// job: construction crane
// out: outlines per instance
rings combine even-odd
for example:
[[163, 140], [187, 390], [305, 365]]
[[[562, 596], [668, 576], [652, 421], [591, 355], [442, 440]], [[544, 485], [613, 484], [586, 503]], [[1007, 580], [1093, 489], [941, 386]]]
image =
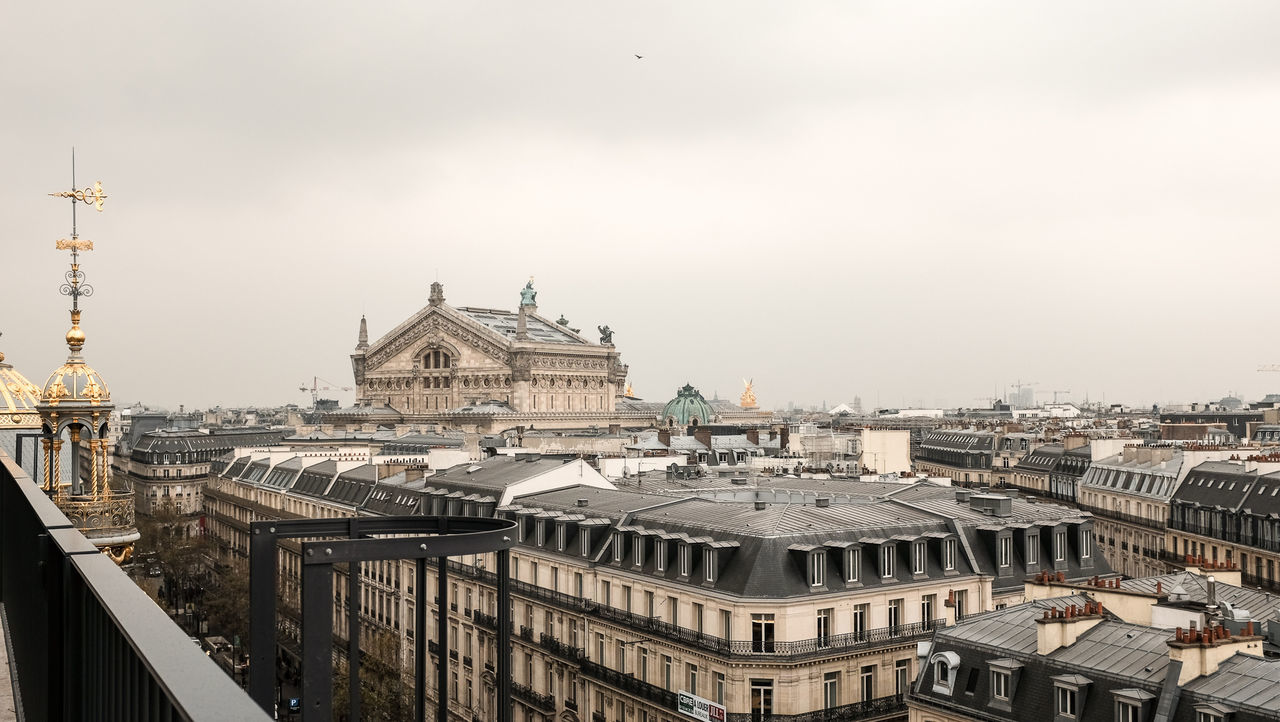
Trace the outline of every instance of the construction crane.
[[[313, 376], [313, 383], [308, 387], [304, 382], [299, 388], [300, 391], [310, 391], [313, 409], [318, 405], [318, 391], [332, 391], [336, 390], [345, 391], [351, 391], [352, 387], [339, 386], [333, 382]], [[320, 385], [321, 382], [327, 385]]]
[[1072, 392], [1069, 390], [1053, 390], [1052, 392], [1054, 395], [1054, 399], [1053, 403], [1058, 404], [1058, 394], [1068, 394]]

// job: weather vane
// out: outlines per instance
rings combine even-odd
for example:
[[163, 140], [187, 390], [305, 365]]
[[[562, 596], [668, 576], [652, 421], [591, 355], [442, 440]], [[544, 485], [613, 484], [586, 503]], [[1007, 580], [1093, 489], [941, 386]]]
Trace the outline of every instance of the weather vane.
[[93, 287], [84, 282], [84, 273], [78, 268], [78, 252], [93, 250], [93, 241], [78, 238], [76, 215], [76, 204], [81, 203], [92, 206], [101, 213], [107, 196], [103, 191], [101, 182], [97, 182], [91, 187], [77, 190], [75, 176], [75, 152], [72, 148], [72, 177], [71, 190], [47, 194], [56, 198], [69, 198], [72, 203], [72, 233], [70, 239], [59, 239], [56, 243], [56, 250], [71, 250], [71, 269], [65, 275], [66, 281], [60, 288], [60, 293], [73, 298], [73, 313], [78, 314], [78, 301], [80, 297], [90, 297], [93, 293]]

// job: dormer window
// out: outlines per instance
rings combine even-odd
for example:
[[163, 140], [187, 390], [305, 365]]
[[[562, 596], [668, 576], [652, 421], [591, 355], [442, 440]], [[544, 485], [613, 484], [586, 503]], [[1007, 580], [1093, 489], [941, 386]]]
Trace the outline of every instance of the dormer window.
[[882, 578], [890, 578], [895, 576], [895, 545], [891, 543], [887, 543], [881, 546], [880, 555], [880, 573]]
[[1026, 548], [1026, 563], [1029, 565], [1039, 565], [1039, 538], [1038, 534], [1027, 535]]
[[1092, 530], [1083, 526], [1079, 531], [1080, 536], [1079, 540], [1080, 556], [1082, 560], [1087, 559], [1091, 556], [1092, 546]]
[[991, 683], [991, 697], [989, 704], [992, 708], [1011, 713], [1012, 709], [1012, 701], [1016, 693], [1023, 664], [1009, 658], [1000, 658], [989, 661], [989, 671]]
[[998, 537], [998, 566], [1002, 568], [1010, 567], [1012, 559], [1012, 537], [1007, 535]]
[[612, 551], [613, 553], [613, 560], [616, 562], [622, 562], [623, 556], [624, 539], [622, 532], [618, 532], [613, 535]]
[[826, 558], [826, 551], [814, 551], [809, 554], [809, 583], [811, 587], [818, 587], [825, 586]]
[[566, 523], [558, 523], [556, 532], [557, 536], [557, 550], [562, 552], [566, 550], [567, 536]]
[[536, 535], [535, 533], [536, 541], [536, 545], [540, 547], [544, 546], [545, 538], [545, 519], [538, 519], [535, 524]]
[[660, 573], [665, 572], [666, 541], [661, 539], [656, 541], [655, 550], [656, 557], [655, 562], [656, 571]]
[[690, 548], [688, 544], [682, 543], [678, 545], [678, 568], [679, 576], [685, 577], [689, 576], [691, 567]]
[[1060, 530], [1055, 532], [1054, 537], [1054, 558], [1055, 562], [1061, 562], [1065, 560], [1067, 541], [1067, 535], [1066, 531]]
[[861, 563], [861, 547], [850, 547], [845, 550], [845, 578], [847, 583], [856, 583], [860, 581]]
[[704, 548], [703, 553], [704, 581], [710, 583], [715, 583], [716, 567], [716, 550], [712, 548]]
[[1149, 709], [1156, 698], [1154, 694], [1138, 688], [1126, 688], [1113, 691], [1115, 722], [1147, 722]]
[[633, 558], [635, 566], [642, 566], [644, 563], [644, 537], [637, 537], [635, 544], [633, 546]]
[[591, 535], [589, 527], [580, 527], [579, 535], [580, 539], [580, 552], [583, 557], [589, 557], [591, 548], [590, 539]]
[[952, 651], [934, 653], [929, 662], [933, 672], [932, 692], [950, 696], [953, 691], [957, 672], [960, 662], [959, 655]]
[[949, 571], [955, 570], [956, 562], [956, 551], [957, 543], [954, 538], [949, 538], [944, 540], [943, 545], [943, 566], [944, 570]]
[[927, 546], [925, 541], [917, 541], [912, 544], [913, 554], [913, 574], [918, 575], [922, 575], [926, 574], [927, 568]]
[[[1091, 680], [1077, 674], [1057, 675], [1050, 678], [1054, 686], [1054, 707], [1055, 713], [1054, 722], [1069, 722], [1081, 718]], [[1065, 536], [1065, 532], [1058, 532], [1058, 534]]]

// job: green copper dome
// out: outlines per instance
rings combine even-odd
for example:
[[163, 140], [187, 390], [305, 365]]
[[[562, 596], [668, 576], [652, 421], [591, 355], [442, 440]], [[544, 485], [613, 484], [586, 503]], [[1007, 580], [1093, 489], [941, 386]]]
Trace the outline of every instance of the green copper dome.
[[663, 409], [661, 420], [663, 424], [674, 426], [703, 425], [710, 423], [714, 420], [715, 414], [700, 392], [687, 383], [686, 385], [677, 391], [677, 397], [668, 402]]

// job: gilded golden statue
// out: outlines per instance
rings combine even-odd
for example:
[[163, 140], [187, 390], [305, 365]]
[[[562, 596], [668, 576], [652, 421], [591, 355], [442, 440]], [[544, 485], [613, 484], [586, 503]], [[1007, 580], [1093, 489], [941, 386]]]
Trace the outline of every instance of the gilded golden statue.
[[744, 409], [754, 409], [758, 408], [757, 400], [753, 390], [753, 379], [743, 379], [745, 388], [740, 397], [740, 406]]

